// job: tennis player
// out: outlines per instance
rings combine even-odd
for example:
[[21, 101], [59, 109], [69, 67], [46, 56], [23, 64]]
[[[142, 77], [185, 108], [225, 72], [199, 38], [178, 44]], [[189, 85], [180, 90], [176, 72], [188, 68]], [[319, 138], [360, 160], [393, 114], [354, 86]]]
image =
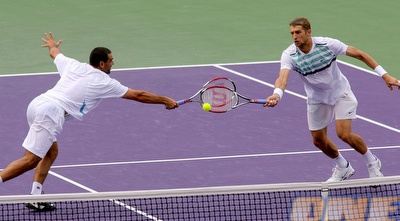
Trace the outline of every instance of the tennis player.
[[[109, 49], [102, 47], [94, 48], [90, 55], [90, 64], [82, 63], [66, 56], [61, 53], [59, 47], [62, 41], [55, 41], [53, 37], [52, 33], [46, 34], [42, 39], [45, 47], [49, 49], [50, 58], [53, 58], [60, 75], [60, 79], [55, 86], [51, 89], [32, 100], [27, 109], [27, 118], [30, 128], [28, 133], [22, 145], [26, 150], [23, 157], [12, 162], [0, 173], [0, 183], [5, 182], [22, 174], [36, 167], [33, 182], [31, 194], [42, 194], [42, 187], [51, 166], [55, 160], [58, 154], [57, 136], [62, 132], [63, 125], [67, 118], [75, 118], [82, 121], [84, 115], [95, 108], [103, 98], [122, 98], [136, 101], [144, 103], [161, 104], [165, 105], [165, 109], [173, 109], [178, 107], [178, 103], [169, 97], [157, 95], [147, 91], [128, 88], [109, 76], [112, 67], [114, 63], [112, 54]], [[54, 205], [49, 203], [32, 203], [26, 205], [30, 208], [40, 211], [55, 209]]]
[[311, 25], [307, 18], [296, 18], [289, 24], [292, 37], [294, 43], [284, 50], [281, 57], [281, 67], [278, 78], [275, 83], [275, 88], [273, 94], [267, 98], [268, 102], [263, 106], [275, 107], [282, 98], [283, 93], [287, 85], [289, 74], [291, 70], [298, 72], [301, 79], [302, 79], [307, 96], [307, 112], [308, 126], [311, 133], [314, 145], [320, 149], [326, 155], [334, 160], [335, 164], [332, 176], [327, 180], [328, 182], [345, 180], [353, 175], [355, 171], [349, 162], [342, 156], [337, 147], [327, 135], [328, 125], [335, 116], [336, 130], [338, 137], [358, 152], [364, 156], [366, 162], [370, 177], [382, 177], [381, 168], [381, 162], [376, 156], [372, 154], [366, 144], [360, 136], [352, 132], [352, 119], [356, 119], [357, 100], [351, 89], [349, 82], [338, 67], [336, 59], [338, 55], [346, 55], [360, 60], [373, 69], [384, 81], [392, 92], [395, 85], [400, 89], [400, 84], [398, 80], [390, 75], [368, 54], [352, 46], [348, 46], [339, 40], [325, 37], [312, 37]]

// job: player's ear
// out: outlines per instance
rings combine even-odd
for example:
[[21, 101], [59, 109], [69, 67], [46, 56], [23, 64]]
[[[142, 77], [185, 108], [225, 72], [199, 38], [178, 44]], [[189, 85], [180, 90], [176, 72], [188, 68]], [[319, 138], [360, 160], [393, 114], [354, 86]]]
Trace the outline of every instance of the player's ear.
[[98, 66], [100, 70], [103, 70], [105, 63], [106, 62], [100, 61], [99, 64], [99, 66]]

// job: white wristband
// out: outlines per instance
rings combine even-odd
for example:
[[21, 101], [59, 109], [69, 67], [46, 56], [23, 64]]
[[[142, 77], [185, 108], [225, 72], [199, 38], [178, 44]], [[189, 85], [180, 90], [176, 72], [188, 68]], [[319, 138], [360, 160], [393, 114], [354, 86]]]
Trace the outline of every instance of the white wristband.
[[383, 66], [379, 65], [373, 70], [381, 77], [385, 74], [388, 73], [381, 67]]
[[275, 93], [279, 95], [281, 100], [283, 96], [283, 90], [279, 88], [275, 88], [273, 92], [275, 95]]

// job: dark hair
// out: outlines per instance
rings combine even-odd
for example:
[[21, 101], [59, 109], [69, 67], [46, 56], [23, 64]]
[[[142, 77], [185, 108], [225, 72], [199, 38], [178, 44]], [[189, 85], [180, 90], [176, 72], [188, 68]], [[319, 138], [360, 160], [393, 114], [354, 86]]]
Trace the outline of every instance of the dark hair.
[[303, 29], [308, 30], [312, 29], [311, 28], [311, 25], [307, 18], [295, 18], [291, 23], [290, 21], [289, 25], [294, 27], [295, 26], [299, 26], [299, 25], [303, 27]]
[[108, 61], [108, 55], [111, 54], [111, 50], [107, 49], [109, 48], [101, 47], [95, 47], [91, 52], [89, 60], [91, 66], [92, 65], [94, 67], [98, 67], [101, 61], [106, 62]]

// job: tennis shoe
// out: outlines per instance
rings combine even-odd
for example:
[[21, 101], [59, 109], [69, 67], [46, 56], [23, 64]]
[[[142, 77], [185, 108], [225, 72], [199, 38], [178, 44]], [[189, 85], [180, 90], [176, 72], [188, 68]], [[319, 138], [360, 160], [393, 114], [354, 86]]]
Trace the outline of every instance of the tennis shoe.
[[376, 161], [372, 163], [367, 165], [368, 167], [369, 177], [371, 178], [378, 177], [382, 177], [384, 176], [381, 171], [381, 161], [377, 158], [376, 157]]
[[45, 202], [38, 202], [34, 203], [26, 203], [25, 206], [30, 209], [35, 210], [37, 212], [39, 212], [52, 211], [56, 209], [55, 205], [51, 203]]
[[355, 171], [349, 162], [348, 161], [348, 166], [345, 168], [341, 168], [336, 165], [332, 170], [333, 172], [332, 176], [325, 182], [336, 182], [345, 180], [351, 177], [355, 172]]

